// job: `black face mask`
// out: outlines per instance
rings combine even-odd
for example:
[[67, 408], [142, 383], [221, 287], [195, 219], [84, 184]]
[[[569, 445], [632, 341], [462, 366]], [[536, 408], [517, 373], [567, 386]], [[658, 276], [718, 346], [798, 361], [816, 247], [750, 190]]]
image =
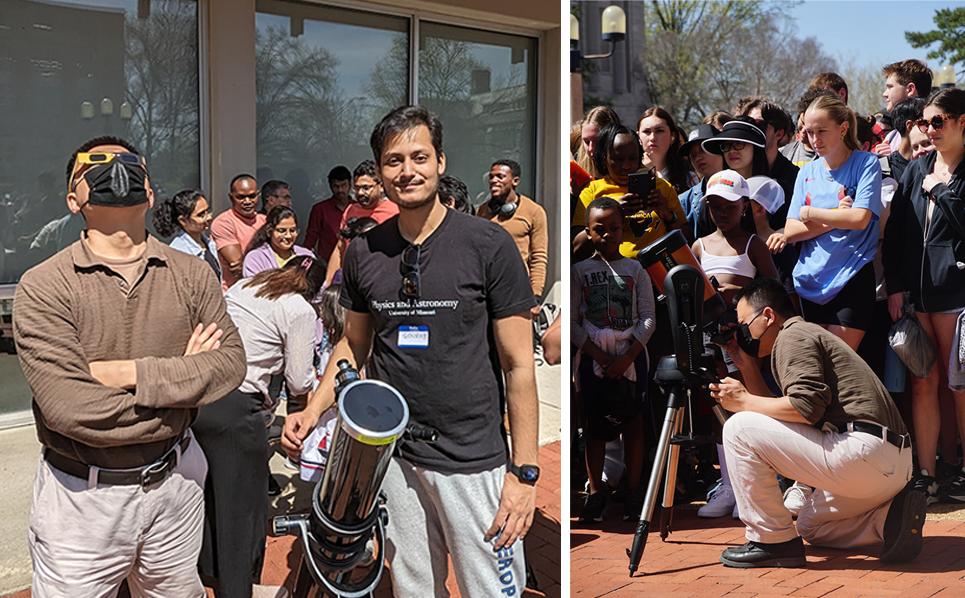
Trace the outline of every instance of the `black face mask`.
[[109, 163], [95, 166], [84, 174], [84, 178], [89, 187], [88, 203], [99, 206], [110, 207], [129, 207], [149, 202], [145, 186], [146, 174], [141, 167], [116, 160]]
[[754, 338], [749, 329], [749, 324], [763, 313], [763, 311], [746, 323], [740, 324], [736, 332], [735, 338], [740, 349], [750, 357], [759, 358], [759, 354], [761, 342], [759, 338]]

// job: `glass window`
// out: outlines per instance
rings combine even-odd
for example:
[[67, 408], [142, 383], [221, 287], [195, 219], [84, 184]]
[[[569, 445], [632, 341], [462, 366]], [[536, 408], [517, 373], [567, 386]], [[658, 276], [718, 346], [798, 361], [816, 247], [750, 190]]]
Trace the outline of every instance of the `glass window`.
[[10, 318], [13, 290], [22, 273], [78, 239], [84, 221], [67, 210], [65, 168], [70, 154], [85, 141], [105, 134], [127, 138], [146, 156], [155, 193], [162, 198], [183, 188], [200, 186], [197, 2], [181, 0], [0, 0], [0, 141], [0, 380], [0, 413], [28, 409], [30, 396], [12, 348]]
[[520, 163], [522, 174], [518, 193], [534, 198], [536, 185], [535, 153], [537, 88], [536, 39], [421, 21], [420, 30], [418, 92], [420, 103], [440, 116], [444, 129], [444, 146], [447, 156], [447, 172], [461, 179], [468, 186], [471, 200], [478, 206], [489, 198], [488, 181], [489, 166], [497, 159], [511, 159]]
[[407, 103], [409, 80], [409, 19], [366, 12], [267, 0], [256, 0], [256, 130], [258, 170], [256, 174], [260, 185], [270, 179], [286, 180], [292, 187], [292, 201], [302, 230], [307, 229], [308, 217], [313, 203], [331, 196], [326, 174], [337, 165], [344, 165], [351, 171], [363, 160], [372, 159], [369, 141], [372, 130], [389, 109]]

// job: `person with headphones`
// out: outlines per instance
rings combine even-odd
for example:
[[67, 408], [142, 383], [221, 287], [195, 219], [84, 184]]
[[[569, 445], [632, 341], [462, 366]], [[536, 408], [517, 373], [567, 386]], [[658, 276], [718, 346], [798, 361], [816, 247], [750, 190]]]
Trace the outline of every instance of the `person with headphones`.
[[[516, 193], [522, 170], [516, 161], [505, 159], [494, 161], [491, 167], [489, 176], [490, 200], [477, 208], [476, 215], [491, 220], [506, 229], [515, 241], [528, 272], [533, 292], [538, 304], [542, 302], [542, 295], [546, 278], [548, 238], [547, 219], [544, 209], [528, 197]], [[539, 304], [533, 310], [534, 319], [539, 313]]]

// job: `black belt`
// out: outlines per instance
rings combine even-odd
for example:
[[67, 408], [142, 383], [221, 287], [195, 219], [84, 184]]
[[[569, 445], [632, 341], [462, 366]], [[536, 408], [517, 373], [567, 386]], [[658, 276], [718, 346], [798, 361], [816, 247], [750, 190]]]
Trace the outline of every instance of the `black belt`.
[[[111, 485], [139, 485], [145, 489], [165, 479], [174, 469], [178, 463], [178, 446], [182, 455], [190, 444], [191, 435], [185, 434], [173, 447], [155, 462], [142, 468], [120, 470], [112, 469], [97, 469], [97, 482]], [[91, 466], [66, 457], [48, 448], [44, 452], [44, 457], [51, 466], [69, 475], [83, 479], [89, 479]]]
[[900, 449], [902, 449], [910, 447], [910, 435], [899, 435], [889, 429], [874, 423], [859, 421], [849, 422], [849, 426], [853, 431], [870, 434], [883, 439]]

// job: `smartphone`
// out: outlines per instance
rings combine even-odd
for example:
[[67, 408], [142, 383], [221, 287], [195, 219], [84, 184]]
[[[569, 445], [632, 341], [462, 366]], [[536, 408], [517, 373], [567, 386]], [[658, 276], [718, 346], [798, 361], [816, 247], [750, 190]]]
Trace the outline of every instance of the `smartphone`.
[[636, 194], [645, 205], [649, 202], [649, 195], [656, 187], [656, 173], [652, 170], [644, 173], [633, 173], [629, 175], [628, 193]]
[[584, 188], [589, 182], [593, 180], [593, 177], [588, 173], [575, 161], [571, 160], [570, 163], [570, 169], [571, 179], [577, 188]]

